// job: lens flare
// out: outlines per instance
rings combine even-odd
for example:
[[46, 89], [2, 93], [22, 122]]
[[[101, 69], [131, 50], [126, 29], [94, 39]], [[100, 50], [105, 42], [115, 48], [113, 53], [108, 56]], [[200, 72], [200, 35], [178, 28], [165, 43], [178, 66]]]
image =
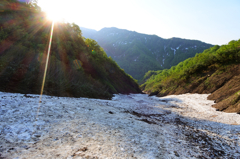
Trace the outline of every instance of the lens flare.
[[52, 26], [50, 34], [50, 38], [49, 43], [47, 56], [46, 61], [44, 73], [42, 84], [41, 91], [40, 95], [38, 108], [36, 118], [36, 122], [38, 119], [38, 115], [42, 101], [42, 96], [44, 88], [46, 76], [47, 71], [48, 67], [48, 63], [50, 54], [51, 47], [53, 34], [54, 28], [54, 20], [52, 23]]
[[81, 69], [82, 64], [81, 61], [80, 61], [76, 59], [76, 60], [73, 61], [74, 64], [76, 69]]
[[96, 52], [95, 50], [94, 50], [92, 50], [92, 54], [94, 54], [95, 56]]

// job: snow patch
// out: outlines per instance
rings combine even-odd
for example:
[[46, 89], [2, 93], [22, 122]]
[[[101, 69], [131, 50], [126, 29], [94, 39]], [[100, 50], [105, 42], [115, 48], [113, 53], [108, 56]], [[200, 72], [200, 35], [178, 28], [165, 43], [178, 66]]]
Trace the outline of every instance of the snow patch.
[[175, 49], [171, 47], [171, 50], [174, 50], [174, 56], [176, 53], [176, 49]]
[[111, 33], [108, 35], [113, 36], [115, 35], [115, 33]]
[[83, 98], [74, 98], [47, 96], [43, 95], [42, 102], [38, 116], [38, 121], [35, 121], [36, 114], [38, 107], [39, 95], [28, 95], [9, 93], [0, 93], [0, 105], [1, 112], [0, 119], [1, 157], [6, 158], [50, 158], [80, 158], [96, 158], [131, 158], [133, 157], [142, 159], [145, 158], [199, 158], [200, 155], [203, 158], [240, 158], [240, 115], [233, 113], [226, 113], [217, 111], [211, 106], [215, 103], [207, 99], [208, 94], [193, 94], [173, 95], [162, 97], [149, 96], [146, 94], [132, 94], [128, 95], [116, 94], [112, 100], [106, 100]]

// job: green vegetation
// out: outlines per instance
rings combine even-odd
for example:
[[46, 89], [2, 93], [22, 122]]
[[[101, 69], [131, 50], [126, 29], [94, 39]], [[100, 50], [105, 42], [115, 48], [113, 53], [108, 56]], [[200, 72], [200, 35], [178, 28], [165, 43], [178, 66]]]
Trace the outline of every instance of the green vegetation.
[[99, 31], [90, 30], [83, 27], [83, 36], [94, 39], [103, 47], [107, 54], [107, 55], [112, 57], [119, 65], [122, 68], [141, 83], [145, 81], [143, 78], [145, 73], [150, 70], [157, 70], [168, 69], [172, 66], [176, 65], [180, 62], [190, 57], [194, 57], [196, 53], [200, 53], [214, 45], [207, 44], [200, 41], [194, 40], [189, 40], [177, 38], [165, 39], [159, 37], [155, 35], [150, 35], [142, 34], [135, 32], [114, 28], [105, 28]]
[[[195, 57], [189, 58], [175, 66], [171, 67], [170, 69], [166, 69], [158, 72], [153, 73], [150, 71], [144, 76], [149, 76], [149, 74], [154, 74], [143, 84], [142, 83], [141, 88], [146, 92], [154, 94], [163, 95], [184, 92], [198, 92], [202, 93], [204, 91], [210, 93], [216, 90], [216, 89], [221, 86], [217, 86], [220, 82], [213, 82], [215, 77], [215, 81], [224, 73], [224, 77], [223, 84], [229, 79], [233, 77], [234, 72], [231, 72], [232, 66], [229, 65], [240, 64], [240, 40], [236, 41], [233, 40], [228, 43], [228, 45], [217, 46], [217, 45], [211, 48], [207, 49], [202, 53], [196, 54]], [[202, 85], [203, 89], [197, 88], [197, 87]], [[184, 89], [187, 91], [179, 91]]]
[[[103, 98], [111, 98], [114, 93], [137, 93], [141, 92], [138, 85], [134, 79], [123, 71], [104, 51], [94, 40], [83, 38], [80, 28], [76, 24], [62, 23], [56, 23], [54, 29], [52, 45], [51, 50], [50, 61], [47, 74], [44, 94], [60, 96]], [[40, 92], [47, 53], [49, 39], [49, 35], [52, 23], [47, 20], [46, 16], [36, 4], [31, 4], [21, 3], [16, 0], [9, 1], [5, 0], [1, 2], [0, 9], [0, 82], [0, 91], [16, 92], [23, 93], [32, 93], [39, 94]]]

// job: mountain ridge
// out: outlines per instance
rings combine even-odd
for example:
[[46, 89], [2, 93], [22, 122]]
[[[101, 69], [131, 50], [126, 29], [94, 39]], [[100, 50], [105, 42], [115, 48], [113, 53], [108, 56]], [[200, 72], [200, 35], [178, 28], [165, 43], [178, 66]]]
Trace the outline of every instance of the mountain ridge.
[[124, 29], [119, 29], [115, 27], [110, 28], [104, 28], [98, 31], [91, 32], [91, 30], [84, 28], [82, 30], [84, 38], [91, 38], [97, 41], [102, 48], [106, 51], [107, 55], [112, 57], [119, 65], [123, 69], [137, 80], [142, 80], [146, 72], [150, 70], [157, 70], [169, 68], [190, 57], [196, 56], [195, 54], [203, 51], [208, 48], [214, 46], [197, 40], [191, 40], [178, 38], [164, 39], [156, 35], [149, 35], [128, 30]]

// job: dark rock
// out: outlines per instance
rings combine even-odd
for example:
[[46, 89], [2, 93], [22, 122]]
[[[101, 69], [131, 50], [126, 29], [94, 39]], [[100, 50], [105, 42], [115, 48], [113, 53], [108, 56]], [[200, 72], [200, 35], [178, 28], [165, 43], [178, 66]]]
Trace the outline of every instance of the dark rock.
[[180, 156], [177, 151], [174, 151], [175, 155], [175, 156], [180, 157]]
[[155, 92], [151, 92], [149, 95], [149, 96], [153, 96], [158, 94], [160, 92], [156, 91]]
[[110, 114], [115, 114], [111, 111], [107, 112]]

